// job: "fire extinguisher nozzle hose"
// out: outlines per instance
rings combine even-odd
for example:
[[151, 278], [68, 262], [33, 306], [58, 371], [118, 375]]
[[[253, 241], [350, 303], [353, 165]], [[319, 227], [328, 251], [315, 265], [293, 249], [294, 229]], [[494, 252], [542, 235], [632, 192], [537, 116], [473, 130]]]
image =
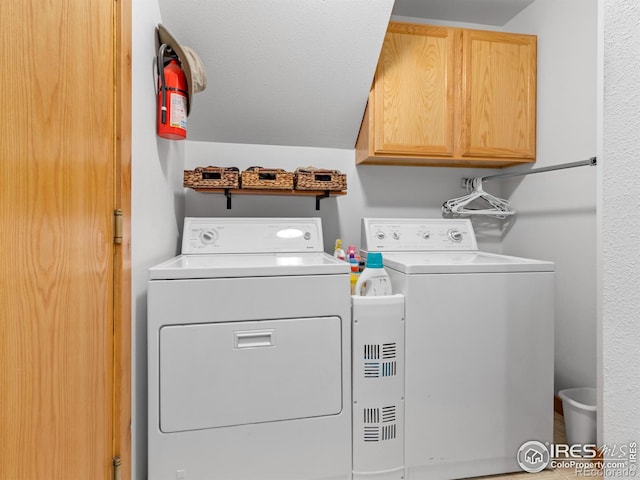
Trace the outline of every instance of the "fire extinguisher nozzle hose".
[[162, 106], [161, 123], [166, 124], [166, 88], [164, 73], [164, 53], [167, 46], [166, 44], [162, 44], [159, 49], [156, 61], [158, 72], [160, 79], [160, 89], [162, 97]]

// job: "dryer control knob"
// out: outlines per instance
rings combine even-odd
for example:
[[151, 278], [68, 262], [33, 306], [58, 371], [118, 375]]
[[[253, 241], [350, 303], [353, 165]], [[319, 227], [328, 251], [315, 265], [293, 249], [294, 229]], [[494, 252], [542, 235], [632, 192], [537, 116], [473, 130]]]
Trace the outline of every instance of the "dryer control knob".
[[216, 230], [210, 229], [212, 230], [205, 230], [201, 232], [200, 236], [200, 240], [205, 244], [209, 244], [213, 243], [217, 240], [218, 236], [218, 235]]
[[425, 240], [428, 240], [429, 239], [431, 235], [430, 232], [425, 232], [422, 234], [422, 238]]
[[452, 241], [457, 243], [461, 242], [463, 238], [463, 233], [455, 229], [450, 229], [448, 232], [448, 236]]
[[400, 238], [400, 236], [398, 232], [393, 232], [392, 236], [395, 240], [399, 240]]
[[386, 237], [385, 233], [383, 231], [379, 230], [380, 231], [377, 231], [375, 235], [377, 239], [382, 240]]

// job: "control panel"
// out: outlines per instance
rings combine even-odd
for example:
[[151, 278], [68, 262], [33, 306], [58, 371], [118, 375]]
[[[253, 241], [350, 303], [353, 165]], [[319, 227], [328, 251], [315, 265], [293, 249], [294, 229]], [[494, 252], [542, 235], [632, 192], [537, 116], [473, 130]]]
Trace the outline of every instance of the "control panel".
[[184, 223], [182, 250], [182, 254], [247, 253], [299, 252], [323, 252], [323, 240], [321, 222], [321, 218], [212, 218], [186, 217]]
[[461, 250], [472, 251], [477, 250], [477, 243], [471, 222], [467, 219], [452, 219], [362, 218], [362, 236], [363, 250], [368, 251], [453, 251]]

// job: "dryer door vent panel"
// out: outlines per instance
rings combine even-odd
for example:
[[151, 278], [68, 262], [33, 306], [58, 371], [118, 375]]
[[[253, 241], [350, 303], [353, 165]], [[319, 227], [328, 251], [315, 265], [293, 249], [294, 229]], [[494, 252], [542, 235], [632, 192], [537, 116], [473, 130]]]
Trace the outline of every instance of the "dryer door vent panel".
[[342, 410], [342, 387], [341, 320], [337, 317], [311, 318], [164, 326], [160, 331], [160, 429], [165, 433], [257, 423], [290, 420], [339, 414]]

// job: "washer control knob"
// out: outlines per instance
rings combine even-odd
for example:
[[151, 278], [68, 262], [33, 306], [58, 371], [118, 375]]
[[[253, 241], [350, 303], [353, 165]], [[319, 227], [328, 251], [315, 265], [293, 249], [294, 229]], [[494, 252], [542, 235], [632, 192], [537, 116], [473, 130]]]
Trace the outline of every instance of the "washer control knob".
[[377, 231], [375, 235], [378, 240], [382, 240], [385, 239], [386, 236], [384, 232], [380, 230], [378, 231]]
[[457, 243], [461, 242], [463, 238], [463, 233], [456, 229], [450, 229], [448, 232], [448, 236], [450, 240]]
[[431, 235], [430, 232], [425, 232], [422, 234], [422, 238], [425, 240], [428, 240], [429, 239]]
[[393, 232], [392, 237], [394, 238], [392, 239], [399, 240], [400, 238], [400, 236], [398, 232]]
[[307, 231], [307, 232], [304, 233], [304, 239], [306, 240], [310, 240], [311, 238], [311, 233]]
[[209, 244], [213, 243], [217, 240], [218, 236], [218, 234], [216, 230], [212, 229], [207, 229], [209, 230], [203, 230], [200, 235], [200, 240], [205, 244]]

